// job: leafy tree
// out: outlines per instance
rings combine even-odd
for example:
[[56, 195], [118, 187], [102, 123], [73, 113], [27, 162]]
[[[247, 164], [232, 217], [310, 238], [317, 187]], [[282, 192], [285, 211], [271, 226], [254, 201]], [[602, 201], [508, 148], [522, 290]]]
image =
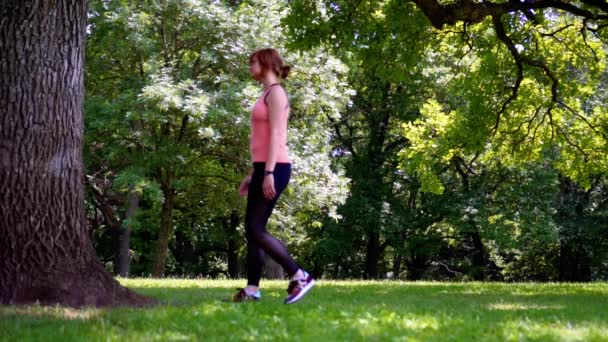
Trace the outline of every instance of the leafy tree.
[[[283, 1], [255, 1], [227, 4], [219, 2], [173, 1], [128, 3], [102, 1], [93, 3], [90, 48], [88, 109], [90, 109], [87, 134], [91, 156], [89, 175], [109, 173], [112, 182], [127, 178], [135, 182], [121, 188], [123, 194], [142, 183], [162, 190], [159, 234], [152, 275], [160, 276], [165, 272], [167, 258], [176, 258], [167, 272], [212, 272], [211, 268], [200, 266], [217, 256], [228, 260], [229, 274], [238, 275], [237, 257], [241, 244], [240, 230], [242, 201], [234, 188], [249, 167], [248, 144], [248, 109], [259, 95], [259, 89], [250, 82], [246, 67], [249, 54], [259, 47], [272, 46], [286, 52], [283, 57], [296, 68], [287, 85], [292, 97], [291, 149], [295, 160], [293, 194], [299, 194], [301, 188], [305, 197], [292, 197], [289, 206], [281, 206], [281, 223], [294, 227], [298, 221], [290, 218], [296, 210], [318, 203], [330, 212], [338, 199], [333, 194], [344, 190], [340, 186], [344, 181], [327, 166], [326, 129], [317, 122], [321, 113], [336, 111], [345, 104], [348, 92], [341, 75], [346, 71], [336, 59], [319, 51], [308, 54], [291, 54], [283, 47], [284, 37], [276, 27], [287, 9]], [[300, 150], [315, 162], [300, 163]], [[140, 224], [141, 231], [154, 231]], [[326, 188], [325, 194], [313, 189]]]
[[[488, 205], [487, 214], [508, 215], [509, 206], [519, 207], [524, 216], [537, 220], [517, 220], [534, 234], [526, 234], [533, 241], [543, 236], [555, 236], [555, 226], [550, 220], [552, 209], [548, 197], [538, 199], [542, 204], [535, 210], [513, 197], [508, 197], [509, 204], [484, 200], [482, 194], [493, 197], [536, 163], [545, 164], [586, 187], [596, 175], [604, 173], [606, 164], [605, 97], [604, 92], [594, 92], [594, 86], [602, 89], [605, 60], [605, 4], [587, 1], [571, 3], [556, 1], [481, 3], [463, 1], [445, 3], [423, 0], [410, 2], [388, 1], [293, 1], [292, 14], [286, 19], [296, 46], [307, 49], [319, 45], [338, 51], [353, 69], [351, 80], [363, 84], [356, 88], [359, 97], [377, 101], [381, 106], [362, 106], [363, 117], [373, 117], [378, 107], [385, 109], [391, 119], [409, 106], [410, 116], [395, 120], [404, 130], [393, 135], [396, 142], [401, 135], [405, 142], [400, 148], [401, 170], [397, 172], [404, 180], [391, 182], [400, 189], [393, 198], [372, 184], [372, 191], [354, 192], [348, 201], [357, 203], [349, 216], [362, 220], [363, 208], [379, 213], [377, 198], [388, 199], [393, 227], [380, 219], [380, 214], [361, 225], [385, 237], [371, 249], [382, 251], [378, 246], [390, 246], [395, 255], [394, 264], [399, 264], [403, 253], [410, 250], [410, 270], [428, 267], [444, 245], [442, 236], [455, 235], [430, 233], [430, 227], [457, 228], [460, 243], [466, 235], [472, 245], [457, 247], [472, 250], [471, 263], [483, 269], [498, 254], [490, 255], [494, 242], [489, 234], [496, 226], [487, 222], [457, 222], [462, 211], [470, 207], [470, 202]], [[383, 127], [355, 125], [354, 115], [345, 115], [336, 133], [344, 150], [369, 136], [383, 136]], [[549, 171], [534, 186], [555, 195], [555, 174]], [[409, 89], [417, 92], [394, 108], [386, 97], [394, 98], [393, 89]], [[433, 197], [417, 192], [443, 194], [437, 201], [422, 202]], [[372, 165], [375, 172], [388, 167], [361, 160], [363, 165]], [[364, 180], [371, 183], [374, 173], [363, 171]], [[375, 184], [391, 184], [387, 178], [376, 177]], [[479, 175], [495, 180], [494, 184], [483, 181]], [[357, 156], [348, 154], [348, 162], [357, 161]], [[374, 236], [367, 234], [366, 241], [377, 241]], [[450, 201], [451, 205], [440, 205], [441, 201]], [[340, 136], [347, 131], [347, 140]], [[353, 189], [357, 182], [353, 175]], [[375, 150], [374, 156], [383, 156]]]

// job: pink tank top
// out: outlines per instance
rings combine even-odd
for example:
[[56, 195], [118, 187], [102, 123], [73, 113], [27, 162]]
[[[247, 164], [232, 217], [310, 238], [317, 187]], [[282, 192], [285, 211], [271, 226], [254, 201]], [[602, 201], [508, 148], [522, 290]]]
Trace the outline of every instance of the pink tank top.
[[[266, 162], [268, 158], [268, 152], [270, 141], [270, 125], [268, 107], [265, 101], [266, 95], [274, 86], [270, 86], [257, 101], [252, 109], [251, 118], [251, 129], [250, 146], [252, 162]], [[280, 129], [279, 134], [279, 144], [276, 161], [278, 163], [290, 163], [290, 161], [287, 144], [287, 132], [289, 112], [289, 106], [280, 113], [278, 125]]]

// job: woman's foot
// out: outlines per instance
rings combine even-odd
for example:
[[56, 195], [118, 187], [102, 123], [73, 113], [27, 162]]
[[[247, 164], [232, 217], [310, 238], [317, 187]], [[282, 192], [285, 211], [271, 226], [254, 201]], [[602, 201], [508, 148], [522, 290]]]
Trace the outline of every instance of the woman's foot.
[[307, 272], [303, 272], [303, 276], [301, 278], [292, 280], [289, 284], [287, 291], [289, 296], [285, 299], [284, 304], [292, 304], [302, 299], [307, 293], [314, 285], [314, 280]]
[[261, 295], [259, 291], [255, 293], [251, 294], [247, 292], [245, 288], [241, 289], [239, 289], [237, 293], [235, 293], [232, 297], [232, 302], [236, 302], [260, 301]]

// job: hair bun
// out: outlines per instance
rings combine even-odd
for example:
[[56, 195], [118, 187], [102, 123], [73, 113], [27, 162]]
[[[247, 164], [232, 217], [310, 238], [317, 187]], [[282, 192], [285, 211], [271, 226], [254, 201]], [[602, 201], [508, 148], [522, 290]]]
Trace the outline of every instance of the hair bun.
[[283, 66], [281, 69], [281, 78], [286, 79], [288, 76], [291, 70], [291, 66]]

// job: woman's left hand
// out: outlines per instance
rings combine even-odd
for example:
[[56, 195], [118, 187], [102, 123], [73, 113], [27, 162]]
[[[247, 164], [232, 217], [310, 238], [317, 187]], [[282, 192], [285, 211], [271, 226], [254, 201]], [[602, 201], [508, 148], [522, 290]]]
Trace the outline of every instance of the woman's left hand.
[[264, 176], [263, 187], [263, 193], [265, 198], [269, 200], [273, 200], [276, 195], [276, 192], [274, 184], [274, 176], [271, 174]]

